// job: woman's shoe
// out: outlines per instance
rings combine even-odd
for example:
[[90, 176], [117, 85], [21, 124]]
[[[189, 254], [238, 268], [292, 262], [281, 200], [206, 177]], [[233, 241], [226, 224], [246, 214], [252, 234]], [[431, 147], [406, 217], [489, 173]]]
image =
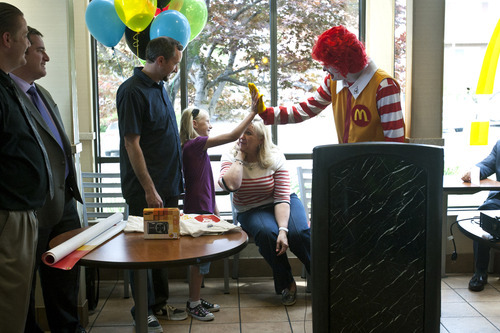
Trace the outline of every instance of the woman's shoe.
[[191, 309], [190, 304], [188, 300], [186, 308], [187, 313], [193, 317], [194, 318], [203, 321], [210, 321], [214, 319], [215, 318], [213, 314], [205, 308], [202, 304], [199, 304]]
[[205, 300], [200, 298], [201, 304], [205, 309], [211, 312], [216, 312], [220, 310], [220, 305], [211, 303]]
[[286, 306], [290, 306], [296, 303], [296, 289], [295, 291], [291, 291], [287, 288], [285, 288], [282, 292], [282, 304]]

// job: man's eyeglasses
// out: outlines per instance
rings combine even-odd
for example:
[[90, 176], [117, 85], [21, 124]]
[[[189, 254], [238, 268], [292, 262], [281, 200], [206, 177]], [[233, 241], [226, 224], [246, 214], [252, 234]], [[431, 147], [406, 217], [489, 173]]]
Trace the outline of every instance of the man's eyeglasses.
[[196, 108], [197, 109], [193, 109], [192, 111], [192, 115], [193, 121], [199, 114], [200, 110]]

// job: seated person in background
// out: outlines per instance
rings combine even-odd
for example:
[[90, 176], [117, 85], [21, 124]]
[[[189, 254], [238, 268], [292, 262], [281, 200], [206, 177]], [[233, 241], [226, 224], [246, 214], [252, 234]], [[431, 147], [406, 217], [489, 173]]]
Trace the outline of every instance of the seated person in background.
[[[474, 251], [475, 272], [469, 283], [469, 290], [474, 291], [482, 291], [487, 281], [487, 272], [490, 256], [490, 247], [474, 241], [473, 247]], [[500, 157], [497, 153], [500, 148], [500, 140], [497, 141], [490, 154], [482, 161], [476, 164], [480, 171], [480, 179], [488, 178], [491, 174], [496, 174], [496, 180], [500, 181]], [[477, 209], [482, 210], [496, 210], [500, 209], [500, 192], [496, 191], [491, 191], [484, 203]], [[467, 171], [462, 177], [463, 182], [471, 182], [471, 171]]]
[[310, 273], [310, 230], [302, 203], [295, 194], [291, 194], [289, 172], [285, 167], [286, 161], [284, 155], [271, 141], [271, 136], [262, 121], [256, 119], [248, 127], [241, 136], [238, 142], [229, 154], [222, 155], [221, 164], [221, 171], [219, 182], [221, 187], [234, 193], [233, 198], [233, 204], [237, 212], [237, 219], [241, 224], [242, 228], [253, 236], [261, 254], [272, 268], [276, 293], [282, 295], [282, 304], [287, 305], [293, 305], [296, 300], [296, 284], [293, 277], [286, 253], [288, 247], [299, 258]]

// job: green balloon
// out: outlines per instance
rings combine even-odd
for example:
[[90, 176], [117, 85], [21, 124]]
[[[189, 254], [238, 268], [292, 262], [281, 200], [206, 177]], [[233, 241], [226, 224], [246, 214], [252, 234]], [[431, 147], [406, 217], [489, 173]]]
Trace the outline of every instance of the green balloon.
[[192, 41], [203, 29], [206, 24], [208, 16], [208, 12], [205, 0], [171, 0], [169, 4], [169, 10], [176, 10], [183, 14], [187, 19], [190, 25], [191, 30], [190, 41]]

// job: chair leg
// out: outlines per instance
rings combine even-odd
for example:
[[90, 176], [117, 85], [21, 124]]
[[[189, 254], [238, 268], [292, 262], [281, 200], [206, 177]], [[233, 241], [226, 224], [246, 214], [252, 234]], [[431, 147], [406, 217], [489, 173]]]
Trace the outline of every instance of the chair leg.
[[311, 293], [311, 290], [312, 286], [310, 274], [306, 272], [306, 293]]
[[123, 282], [124, 288], [124, 298], [129, 298], [130, 296], [129, 291], [130, 279], [129, 270], [124, 270], [123, 273], [123, 278], [124, 284]]
[[229, 260], [228, 258], [224, 258], [224, 294], [228, 294], [230, 293], [229, 288]]
[[306, 265], [302, 265], [301, 277], [302, 279], [306, 279], [306, 276], [307, 272], [305, 266]]

